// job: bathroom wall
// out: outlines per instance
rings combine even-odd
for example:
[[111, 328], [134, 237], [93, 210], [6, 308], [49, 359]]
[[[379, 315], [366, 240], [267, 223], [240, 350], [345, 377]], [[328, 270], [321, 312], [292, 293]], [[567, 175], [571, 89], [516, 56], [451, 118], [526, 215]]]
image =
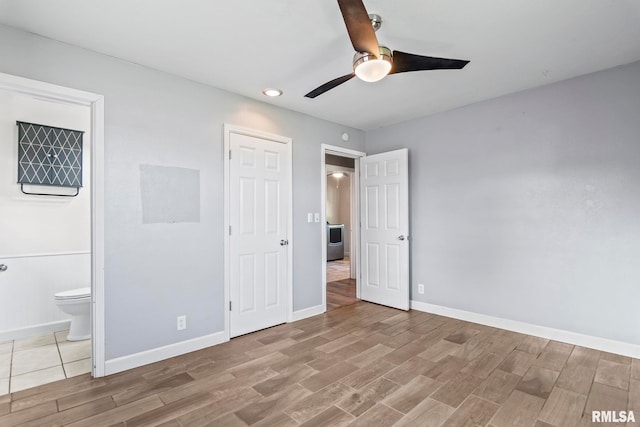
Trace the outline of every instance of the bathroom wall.
[[0, 257], [0, 264], [6, 264], [9, 268], [0, 274], [0, 342], [31, 336], [41, 335], [56, 331], [68, 329], [69, 319], [54, 303], [53, 295], [60, 291], [89, 286], [90, 280], [91, 253], [77, 253], [75, 254], [57, 254], [33, 256]]
[[[67, 316], [56, 308], [53, 298], [54, 293], [61, 291], [90, 285], [90, 135], [86, 132], [83, 143], [83, 187], [77, 197], [36, 196], [23, 194], [17, 181], [18, 133], [16, 120], [77, 130], [88, 131], [90, 123], [89, 110], [85, 107], [64, 105], [17, 94], [0, 91], [0, 264], [7, 265], [7, 270], [0, 273], [0, 341], [67, 328]], [[47, 187], [36, 187], [29, 191], [47, 190]]]

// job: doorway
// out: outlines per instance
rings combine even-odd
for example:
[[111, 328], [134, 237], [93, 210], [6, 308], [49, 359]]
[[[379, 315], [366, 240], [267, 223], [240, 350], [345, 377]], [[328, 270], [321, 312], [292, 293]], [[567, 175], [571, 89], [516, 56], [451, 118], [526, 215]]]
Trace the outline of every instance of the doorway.
[[[322, 182], [322, 223], [327, 223], [327, 154], [354, 159], [352, 210], [351, 230], [352, 242], [350, 249], [350, 259], [351, 275], [355, 270], [355, 298], [403, 310], [409, 310], [409, 234], [408, 149], [402, 149], [371, 155], [335, 146], [323, 145], [321, 158]], [[332, 289], [327, 284], [328, 243], [331, 239], [328, 230], [322, 230], [322, 238], [323, 304], [326, 310], [330, 308], [328, 301], [327, 289]]]
[[322, 222], [325, 226], [322, 231], [323, 237], [323, 298], [325, 307], [327, 311], [350, 305], [358, 301], [359, 296], [358, 281], [358, 220], [359, 214], [358, 193], [359, 169], [358, 160], [364, 153], [333, 146], [322, 145], [322, 168], [323, 172], [322, 193]]
[[[104, 192], [103, 150], [103, 96], [0, 73], [0, 99], [2, 139], [2, 210], [4, 243], [0, 247], [0, 282], [4, 282], [2, 300], [13, 304], [4, 308], [0, 326], [1, 355], [10, 356], [12, 361], [9, 370], [0, 368], [8, 378], [0, 378], [0, 394], [12, 392], [88, 372], [97, 377], [104, 375], [104, 312], [103, 308], [104, 260], [103, 196]], [[37, 155], [38, 150], [48, 149], [45, 158]], [[36, 184], [47, 180], [53, 181], [44, 186]], [[43, 362], [33, 366], [35, 356]], [[16, 184], [16, 176], [22, 184]]]
[[353, 187], [355, 170], [355, 159], [326, 154], [325, 156], [327, 181], [326, 188], [325, 210], [327, 231], [326, 236], [327, 241], [326, 250], [327, 255], [326, 274], [326, 292], [327, 310], [332, 310], [356, 302], [356, 277], [350, 263], [353, 244], [353, 226], [355, 222], [353, 216], [354, 207], [353, 198], [356, 191]]

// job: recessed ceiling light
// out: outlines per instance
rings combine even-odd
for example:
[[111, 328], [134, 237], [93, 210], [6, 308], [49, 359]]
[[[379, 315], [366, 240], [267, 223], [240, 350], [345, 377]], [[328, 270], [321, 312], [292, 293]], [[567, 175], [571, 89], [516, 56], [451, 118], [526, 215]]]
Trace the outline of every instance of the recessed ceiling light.
[[271, 97], [277, 97], [282, 95], [282, 90], [273, 88], [267, 88], [262, 91], [262, 93], [265, 95]]

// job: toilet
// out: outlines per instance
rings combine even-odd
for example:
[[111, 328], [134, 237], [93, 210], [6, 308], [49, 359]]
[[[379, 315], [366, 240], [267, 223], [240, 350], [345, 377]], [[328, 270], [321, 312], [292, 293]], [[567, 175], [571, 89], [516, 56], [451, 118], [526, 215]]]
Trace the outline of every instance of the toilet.
[[77, 341], [91, 339], [90, 316], [91, 288], [85, 287], [56, 293], [54, 296], [56, 304], [63, 312], [72, 316], [69, 332], [67, 338], [68, 341]]

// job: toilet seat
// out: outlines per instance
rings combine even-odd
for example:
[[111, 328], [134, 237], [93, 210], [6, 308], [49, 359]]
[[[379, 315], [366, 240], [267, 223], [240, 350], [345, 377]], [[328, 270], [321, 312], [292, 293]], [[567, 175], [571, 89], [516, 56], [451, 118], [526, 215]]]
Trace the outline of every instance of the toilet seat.
[[73, 300], [87, 298], [91, 296], [91, 287], [85, 287], [83, 288], [79, 288], [61, 292], [54, 294], [55, 300]]

